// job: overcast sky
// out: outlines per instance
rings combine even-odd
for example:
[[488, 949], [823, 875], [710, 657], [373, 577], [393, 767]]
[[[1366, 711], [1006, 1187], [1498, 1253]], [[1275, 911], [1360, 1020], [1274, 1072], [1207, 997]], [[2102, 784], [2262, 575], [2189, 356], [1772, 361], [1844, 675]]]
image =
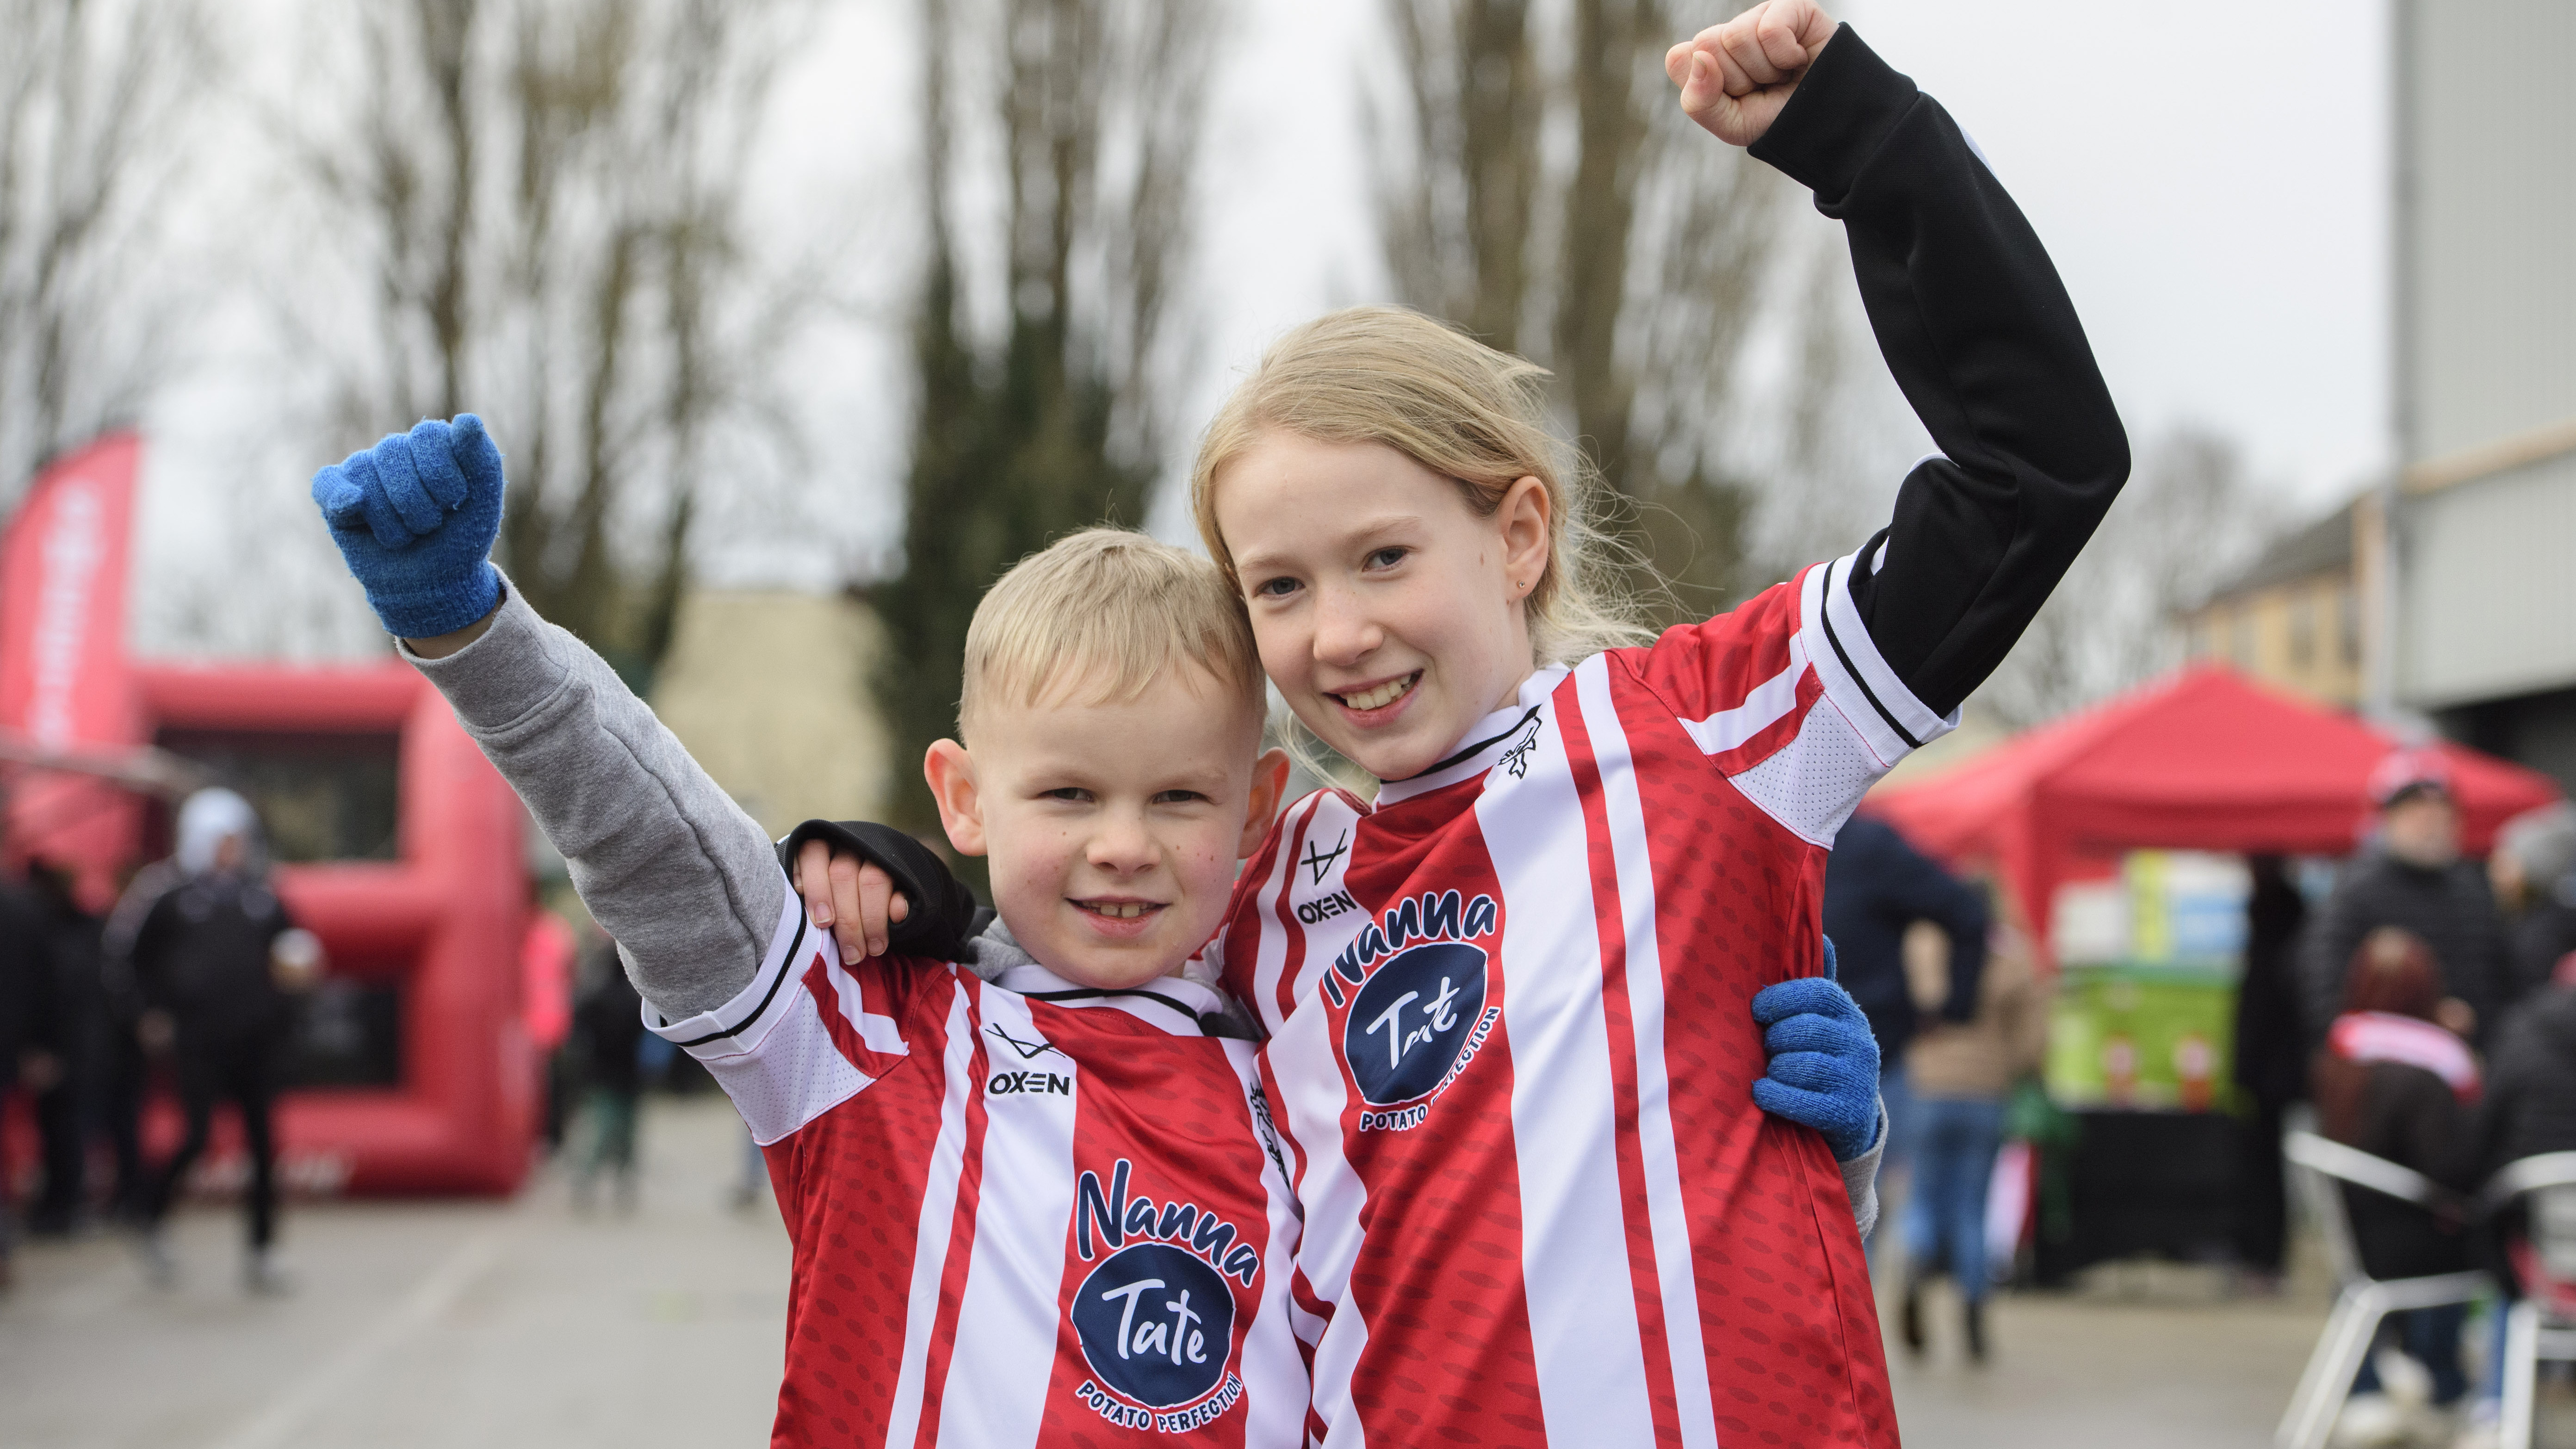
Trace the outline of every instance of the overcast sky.
[[[1835, 11], [1960, 118], [2036, 225], [2065, 277], [2135, 440], [2188, 421], [2237, 438], [2260, 476], [2297, 509], [2321, 508], [2358, 485], [2390, 454], [2386, 400], [2386, 0], [2238, 0], [2217, 26], [2143, 0], [1845, 0]], [[792, 529], [708, 521], [705, 577], [720, 584], [831, 587], [891, 544], [906, 431], [900, 321], [912, 281], [914, 0], [843, 0], [784, 79], [759, 187], [765, 225], [783, 237], [826, 235], [845, 254], [874, 324], [821, 334], [798, 369], [821, 440], [809, 519]], [[1318, 311], [1385, 295], [1369, 214], [1357, 78], [1373, 58], [1383, 0], [1242, 0], [1217, 84], [1208, 134], [1198, 277], [1203, 358], [1178, 412], [1191, 435], [1271, 337]], [[151, 419], [142, 614], [181, 619], [174, 565], [203, 555], [205, 515], [273, 412], [257, 369], [230, 365], [216, 344], [205, 367]], [[298, 512], [310, 463], [296, 456], [254, 465], [276, 477], [279, 528]], [[296, 77], [243, 74], [245, 88], [292, 91]], [[1920, 438], [1889, 439], [1891, 484]], [[146, 621], [144, 647], [189, 647]], [[1160, 531], [1187, 536], [1179, 510], [1165, 510]]]

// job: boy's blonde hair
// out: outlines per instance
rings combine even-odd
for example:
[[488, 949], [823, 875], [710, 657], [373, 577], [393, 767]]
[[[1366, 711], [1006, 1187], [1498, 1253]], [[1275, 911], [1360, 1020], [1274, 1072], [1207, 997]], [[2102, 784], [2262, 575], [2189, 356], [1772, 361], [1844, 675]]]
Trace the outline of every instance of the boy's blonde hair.
[[980, 710], [1034, 706], [1055, 695], [1087, 705], [1131, 701], [1184, 664], [1196, 666], [1241, 700], [1259, 718], [1265, 682], [1242, 601], [1212, 563], [1138, 532], [1097, 526], [1067, 536], [1016, 564], [982, 598], [967, 630], [959, 717], [961, 732], [972, 730]]
[[1218, 411], [1203, 440], [1192, 474], [1192, 506], [1203, 541], [1237, 595], [1242, 584], [1216, 518], [1215, 487], [1221, 472], [1274, 429], [1329, 443], [1382, 443], [1454, 482], [1467, 506], [1480, 517], [1492, 517], [1514, 481], [1538, 477], [1550, 502], [1548, 563], [1524, 604], [1537, 663], [1559, 663], [1652, 637], [1602, 562], [1613, 546], [1595, 524], [1598, 489], [1575, 450], [1551, 428], [1542, 386], [1546, 370], [1408, 309], [1371, 305], [1332, 312], [1285, 334]]

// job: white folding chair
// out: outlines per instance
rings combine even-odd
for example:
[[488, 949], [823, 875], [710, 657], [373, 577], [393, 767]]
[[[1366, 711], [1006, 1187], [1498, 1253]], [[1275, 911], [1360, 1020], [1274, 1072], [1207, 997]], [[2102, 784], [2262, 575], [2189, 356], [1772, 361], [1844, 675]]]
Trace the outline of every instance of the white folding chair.
[[2529, 1246], [2533, 1275], [2544, 1280], [2520, 1282], [2521, 1296], [2508, 1308], [2499, 1430], [2499, 1449], [2529, 1449], [2532, 1440], [2537, 1362], [2576, 1360], [2576, 1313], [2567, 1312], [2565, 1295], [2576, 1292], [2576, 1150], [2525, 1157], [2503, 1167], [2480, 1194], [2480, 1209], [2489, 1216], [2519, 1206], [2525, 1211], [2519, 1237]]
[[2284, 1149], [2302, 1200], [2320, 1225], [2340, 1288], [2335, 1306], [2274, 1439], [2279, 1449], [2322, 1449], [2381, 1323], [2388, 1313], [2470, 1302], [2489, 1287], [2489, 1276], [2477, 1271], [2388, 1280], [2373, 1279], [2362, 1267], [2340, 1186], [2351, 1184], [2438, 1212], [2461, 1208], [2457, 1195], [2420, 1173], [2313, 1133], [2294, 1130], [2284, 1134]]

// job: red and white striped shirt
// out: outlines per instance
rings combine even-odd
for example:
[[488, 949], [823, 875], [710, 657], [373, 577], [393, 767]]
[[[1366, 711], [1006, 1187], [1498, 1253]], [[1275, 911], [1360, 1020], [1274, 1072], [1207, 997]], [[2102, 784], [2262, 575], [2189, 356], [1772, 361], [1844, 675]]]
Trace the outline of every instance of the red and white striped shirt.
[[1250, 1043], [1203, 1035], [1196, 1014], [1219, 1007], [1213, 989], [1175, 978], [1152, 983], [1151, 994], [1040, 1002], [1027, 994], [1072, 988], [1037, 965], [1015, 966], [990, 983], [958, 965], [903, 959], [840, 964], [829, 932], [810, 932], [791, 890], [771, 948], [748, 988], [718, 1010], [652, 1028], [701, 1060], [733, 1099], [764, 1150], [793, 1247], [786, 1366], [772, 1442], [781, 1445], [1089, 1446], [1116, 1443], [1256, 1449], [1302, 1443], [1309, 1379], [1286, 1290], [1298, 1224]]
[[1272, 1031], [1263, 1059], [1307, 1218], [1295, 1269], [1300, 1307], [1324, 1321], [1314, 1360], [1315, 1414], [1330, 1444], [1896, 1444], [1871, 1291], [1839, 1170], [1817, 1134], [1765, 1117], [1749, 1094], [1767, 1059], [1748, 1001], [1764, 985], [1820, 970], [1820, 895], [1829, 843], [1866, 788], [1912, 747], [1948, 729], [1888, 670], [1851, 604], [1848, 559], [1817, 566], [1724, 616], [1535, 676], [1443, 766], [1384, 788], [1373, 806], [1329, 790], [1293, 806], [1241, 880], [1215, 952], [1228, 985]]

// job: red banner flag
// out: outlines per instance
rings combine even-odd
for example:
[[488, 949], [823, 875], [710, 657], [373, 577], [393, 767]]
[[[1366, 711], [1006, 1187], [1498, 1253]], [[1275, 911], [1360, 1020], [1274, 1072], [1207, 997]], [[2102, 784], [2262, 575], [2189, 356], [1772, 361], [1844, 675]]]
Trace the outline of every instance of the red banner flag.
[[[116, 433], [56, 461], [37, 478], [0, 539], [0, 731], [21, 758], [63, 756], [141, 743], [142, 722], [124, 643], [129, 553], [140, 440], [132, 433]], [[6, 834], [12, 859], [42, 856], [79, 869], [83, 893], [95, 901], [114, 891], [113, 872], [130, 841], [133, 797], [100, 779], [40, 770], [18, 770], [7, 798]]]

